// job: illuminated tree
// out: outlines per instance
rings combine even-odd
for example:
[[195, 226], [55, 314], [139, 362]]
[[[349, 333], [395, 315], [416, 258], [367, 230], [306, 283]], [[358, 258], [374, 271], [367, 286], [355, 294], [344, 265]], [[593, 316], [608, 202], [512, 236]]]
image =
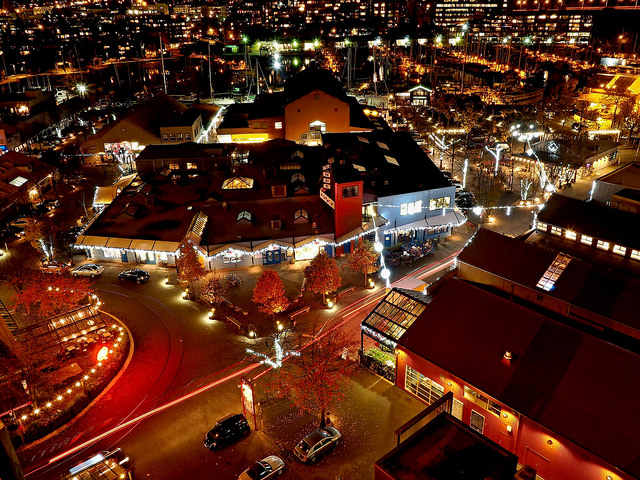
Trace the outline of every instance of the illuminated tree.
[[640, 111], [633, 98], [627, 98], [620, 106], [620, 117], [622, 121], [622, 127], [628, 131], [628, 138], [629, 142], [635, 137], [637, 136], [640, 131]]
[[14, 297], [15, 306], [24, 310], [31, 322], [41, 321], [76, 308], [89, 296], [93, 294], [92, 281], [84, 277], [74, 277], [63, 275], [54, 275], [38, 272], [34, 272], [24, 278], [21, 284], [21, 288]]
[[192, 292], [194, 292], [194, 286], [193, 282], [200, 279], [206, 275], [206, 271], [201, 263], [193, 245], [190, 240], [184, 239], [180, 245], [178, 251], [178, 255], [176, 259], [177, 275], [179, 281], [184, 282], [189, 282]]
[[212, 304], [217, 306], [221, 303], [226, 292], [226, 287], [221, 277], [218, 274], [214, 273], [206, 277], [204, 284], [200, 293], [201, 297]]
[[259, 278], [253, 292], [252, 301], [258, 305], [258, 309], [261, 313], [265, 313], [271, 317], [285, 310], [289, 306], [289, 301], [285, 295], [285, 291], [283, 282], [276, 271], [271, 269], [266, 269]]
[[379, 262], [378, 264], [380, 254], [375, 251], [373, 243], [365, 239], [360, 239], [354, 249], [349, 258], [349, 264], [351, 269], [357, 272], [364, 274], [364, 285], [367, 286], [367, 275], [376, 272], [380, 267]]
[[326, 414], [345, 397], [346, 388], [349, 383], [349, 379], [357, 370], [357, 365], [348, 359], [348, 352], [357, 350], [358, 344], [337, 328], [321, 335], [316, 332], [312, 333], [312, 338], [296, 354], [289, 357], [276, 372], [272, 378], [270, 387], [278, 396], [287, 397], [299, 408], [312, 414], [319, 414], [320, 427], [324, 427], [326, 423]]
[[327, 293], [336, 291], [341, 282], [341, 277], [339, 272], [339, 268], [335, 259], [329, 257], [325, 250], [321, 250], [304, 269], [304, 275], [306, 279], [306, 288], [317, 294], [322, 294], [323, 304]]

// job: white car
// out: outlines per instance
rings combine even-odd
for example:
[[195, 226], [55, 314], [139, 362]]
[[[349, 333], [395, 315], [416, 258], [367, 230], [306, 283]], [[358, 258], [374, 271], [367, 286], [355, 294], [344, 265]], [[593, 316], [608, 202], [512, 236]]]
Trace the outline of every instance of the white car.
[[88, 263], [79, 266], [73, 269], [71, 273], [74, 277], [81, 276], [88, 276], [93, 278], [102, 274], [104, 270], [103, 266], [92, 263]]
[[304, 463], [315, 463], [317, 457], [324, 454], [332, 448], [338, 445], [340, 441], [341, 434], [338, 430], [331, 426], [325, 427], [314, 431], [310, 433], [300, 441], [293, 451], [296, 457]]
[[240, 474], [238, 478], [240, 480], [263, 480], [275, 478], [283, 473], [285, 468], [285, 463], [279, 456], [272, 455], [256, 462], [249, 468]]

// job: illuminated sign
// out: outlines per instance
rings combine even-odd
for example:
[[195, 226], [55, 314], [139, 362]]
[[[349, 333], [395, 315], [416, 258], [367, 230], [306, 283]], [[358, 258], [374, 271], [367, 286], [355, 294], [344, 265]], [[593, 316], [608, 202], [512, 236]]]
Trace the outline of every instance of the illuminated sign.
[[98, 351], [97, 356], [96, 358], [98, 362], [101, 362], [107, 359], [109, 352], [109, 350], [107, 346], [103, 347]]

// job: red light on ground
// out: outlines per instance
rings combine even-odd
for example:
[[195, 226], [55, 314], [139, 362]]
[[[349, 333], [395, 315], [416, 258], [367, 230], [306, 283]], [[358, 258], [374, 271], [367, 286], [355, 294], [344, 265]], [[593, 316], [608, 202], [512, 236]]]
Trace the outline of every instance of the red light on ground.
[[98, 362], [102, 362], [102, 361], [106, 360], [109, 354], [109, 350], [107, 346], [103, 347], [98, 351], [97, 356], [96, 358]]

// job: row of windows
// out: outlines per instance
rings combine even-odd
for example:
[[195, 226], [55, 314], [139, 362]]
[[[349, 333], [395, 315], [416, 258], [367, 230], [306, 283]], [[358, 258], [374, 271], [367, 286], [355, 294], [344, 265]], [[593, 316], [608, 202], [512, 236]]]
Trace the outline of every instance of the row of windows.
[[[579, 236], [579, 242], [584, 245], [593, 246], [594, 244], [594, 237], [568, 230], [564, 230], [564, 236], [563, 233], [563, 229], [555, 226], [549, 226], [548, 224], [537, 221], [537, 228], [538, 230], [551, 233], [553, 235], [566, 238], [573, 241], [578, 240], [578, 234]], [[603, 240], [596, 240], [595, 245], [598, 249], [611, 252], [621, 256], [626, 256], [628, 248], [623, 246], [611, 243]], [[640, 250], [630, 249], [630, 258], [637, 260], [640, 260]]]
[[[422, 200], [412, 202], [404, 203], [400, 205], [400, 215], [410, 215], [420, 213], [422, 209]], [[430, 199], [429, 204], [429, 210], [431, 211], [450, 207], [450, 197], [442, 197]]]
[[162, 141], [165, 142], [169, 141], [170, 142], [174, 142], [191, 141], [192, 137], [191, 133], [185, 133], [183, 137], [183, 133], [176, 133], [178, 134], [172, 133], [163, 133], [162, 136]]

